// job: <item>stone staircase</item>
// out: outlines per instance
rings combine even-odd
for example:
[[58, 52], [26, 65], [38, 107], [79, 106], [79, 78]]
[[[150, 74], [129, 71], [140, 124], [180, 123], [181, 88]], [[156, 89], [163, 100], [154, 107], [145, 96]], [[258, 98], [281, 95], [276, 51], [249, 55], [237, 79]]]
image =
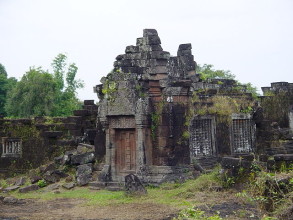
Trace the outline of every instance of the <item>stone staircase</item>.
[[124, 183], [116, 182], [105, 182], [95, 181], [91, 181], [93, 182], [89, 182], [88, 186], [92, 189], [97, 189], [95, 190], [104, 189], [111, 191], [120, 191], [124, 189]]

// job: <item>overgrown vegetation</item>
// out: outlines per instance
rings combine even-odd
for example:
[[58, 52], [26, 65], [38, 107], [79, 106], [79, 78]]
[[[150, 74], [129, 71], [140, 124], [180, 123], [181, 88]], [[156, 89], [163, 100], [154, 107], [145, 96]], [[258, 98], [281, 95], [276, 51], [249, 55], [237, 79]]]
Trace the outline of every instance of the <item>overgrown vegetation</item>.
[[67, 58], [65, 54], [60, 54], [52, 61], [52, 66], [53, 72], [46, 71], [39, 67], [30, 67], [29, 71], [24, 74], [20, 81], [16, 83], [7, 91], [5, 109], [6, 116], [13, 117], [51, 116], [67, 116], [72, 115], [72, 111], [81, 107], [80, 101], [77, 98], [76, 90], [83, 87], [83, 82], [75, 79], [78, 69], [75, 63], [67, 64]]

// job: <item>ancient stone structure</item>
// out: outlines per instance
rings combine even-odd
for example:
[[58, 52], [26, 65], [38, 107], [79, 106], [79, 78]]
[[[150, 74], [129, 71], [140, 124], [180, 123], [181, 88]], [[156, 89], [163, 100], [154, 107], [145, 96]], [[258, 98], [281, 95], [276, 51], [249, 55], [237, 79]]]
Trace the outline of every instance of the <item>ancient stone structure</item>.
[[[218, 156], [225, 155], [237, 155], [248, 154], [255, 151], [255, 125], [250, 115], [237, 113], [229, 115], [231, 123], [223, 123], [216, 114], [195, 114], [192, 109], [199, 109], [203, 106], [208, 106], [214, 104], [209, 102], [209, 98], [218, 95], [252, 101], [251, 94], [245, 92], [245, 87], [239, 87], [234, 80], [216, 80], [202, 81], [195, 71], [196, 65], [191, 49], [191, 44], [181, 44], [178, 49], [177, 56], [172, 57], [169, 52], [164, 51], [161, 46], [161, 41], [156, 30], [152, 29], [145, 29], [142, 37], [137, 39], [135, 46], [126, 46], [125, 54], [117, 55], [113, 71], [101, 80], [101, 84], [94, 88], [100, 100], [97, 122], [105, 131], [106, 137], [105, 146], [105, 165], [112, 181], [122, 182], [125, 176], [131, 173], [135, 173], [145, 182], [157, 183], [177, 176], [190, 168], [190, 164], [196, 161], [206, 167], [214, 165], [217, 161]], [[198, 101], [192, 101], [196, 97]]]
[[[33, 119], [20, 119], [16, 120], [0, 119], [0, 174], [14, 167], [17, 170], [40, 166], [44, 160], [55, 158], [56, 165], [70, 164], [77, 167], [76, 181], [80, 185], [89, 184], [93, 187], [114, 187], [116, 183], [125, 182], [125, 176], [135, 174], [142, 183], [160, 183], [166, 181], [182, 181], [191, 176], [194, 170], [201, 172], [212, 167], [223, 158], [223, 167], [229, 167], [241, 164], [251, 164], [251, 159], [258, 158], [266, 163], [268, 155], [274, 155], [274, 161], [267, 164], [276, 164], [284, 161], [291, 163], [293, 151], [293, 84], [285, 82], [272, 83], [271, 87], [263, 87], [264, 94], [257, 103], [247, 91], [246, 87], [238, 84], [234, 80], [220, 79], [202, 79], [197, 73], [191, 44], [180, 44], [176, 56], [171, 56], [169, 52], [163, 50], [157, 31], [153, 29], [144, 29], [143, 37], [137, 38], [136, 45], [127, 46], [124, 53], [116, 57], [113, 70], [105, 77], [101, 78], [101, 84], [94, 87], [100, 101], [96, 106], [93, 100], [86, 100], [82, 110], [77, 110], [72, 117], [48, 119], [44, 117], [37, 117]], [[249, 158], [250, 162], [245, 162], [241, 158]], [[53, 177], [51, 172], [48, 177]]]

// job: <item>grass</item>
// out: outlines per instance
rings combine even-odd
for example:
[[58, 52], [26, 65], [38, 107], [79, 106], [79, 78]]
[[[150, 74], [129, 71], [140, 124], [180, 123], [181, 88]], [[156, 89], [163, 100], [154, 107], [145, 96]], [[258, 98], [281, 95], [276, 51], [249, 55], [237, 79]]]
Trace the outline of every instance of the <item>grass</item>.
[[[213, 186], [217, 186], [220, 184], [216, 178], [217, 170], [214, 171], [214, 172], [200, 176], [200, 177], [194, 180], [189, 180], [182, 184], [174, 183], [167, 183], [163, 184], [159, 187], [147, 187], [148, 194], [143, 196], [130, 196], [121, 191], [115, 192], [103, 190], [94, 191], [84, 187], [76, 187], [75, 189], [71, 190], [60, 189], [60, 193], [46, 192], [46, 188], [36, 191], [23, 194], [15, 191], [9, 194], [20, 199], [32, 199], [51, 200], [60, 198], [81, 199], [86, 200], [84, 205], [107, 205], [131, 203], [148, 203], [163, 204], [178, 208], [185, 208], [197, 204], [205, 203], [207, 202], [203, 199], [208, 197], [213, 198], [217, 192], [204, 193], [203, 191], [209, 191]], [[198, 194], [200, 194], [200, 200]]]

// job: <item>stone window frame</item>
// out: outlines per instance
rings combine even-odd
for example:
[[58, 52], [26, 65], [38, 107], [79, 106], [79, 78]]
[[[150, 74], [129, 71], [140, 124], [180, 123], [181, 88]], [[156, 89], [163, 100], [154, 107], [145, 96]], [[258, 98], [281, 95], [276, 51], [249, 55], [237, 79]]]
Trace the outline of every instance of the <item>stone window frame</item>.
[[21, 138], [9, 137], [2, 137], [2, 152], [1, 157], [4, 158], [21, 158], [22, 156], [22, 146], [23, 148], [22, 140]]
[[[189, 127], [189, 131], [190, 135], [189, 139], [190, 157], [191, 159], [195, 158], [206, 157], [215, 157], [213, 156], [217, 155], [216, 140], [216, 119], [214, 115], [205, 115], [203, 116], [195, 116], [191, 119]], [[191, 127], [194, 120], [208, 120], [206, 119], [211, 120], [211, 148], [212, 152], [211, 155], [194, 155], [192, 151], [191, 143], [192, 133]]]
[[[231, 117], [232, 118], [232, 122], [230, 128], [230, 141], [231, 151], [232, 155], [237, 155], [254, 153], [255, 152], [256, 138], [256, 127], [255, 123], [252, 118], [252, 115], [243, 113], [233, 113]], [[250, 148], [248, 151], [244, 152], [239, 152], [235, 151], [236, 145], [235, 147], [234, 134], [234, 125], [233, 121], [235, 120], [247, 120], [249, 127], [249, 132], [251, 135], [251, 137], [249, 141], [250, 147]]]

